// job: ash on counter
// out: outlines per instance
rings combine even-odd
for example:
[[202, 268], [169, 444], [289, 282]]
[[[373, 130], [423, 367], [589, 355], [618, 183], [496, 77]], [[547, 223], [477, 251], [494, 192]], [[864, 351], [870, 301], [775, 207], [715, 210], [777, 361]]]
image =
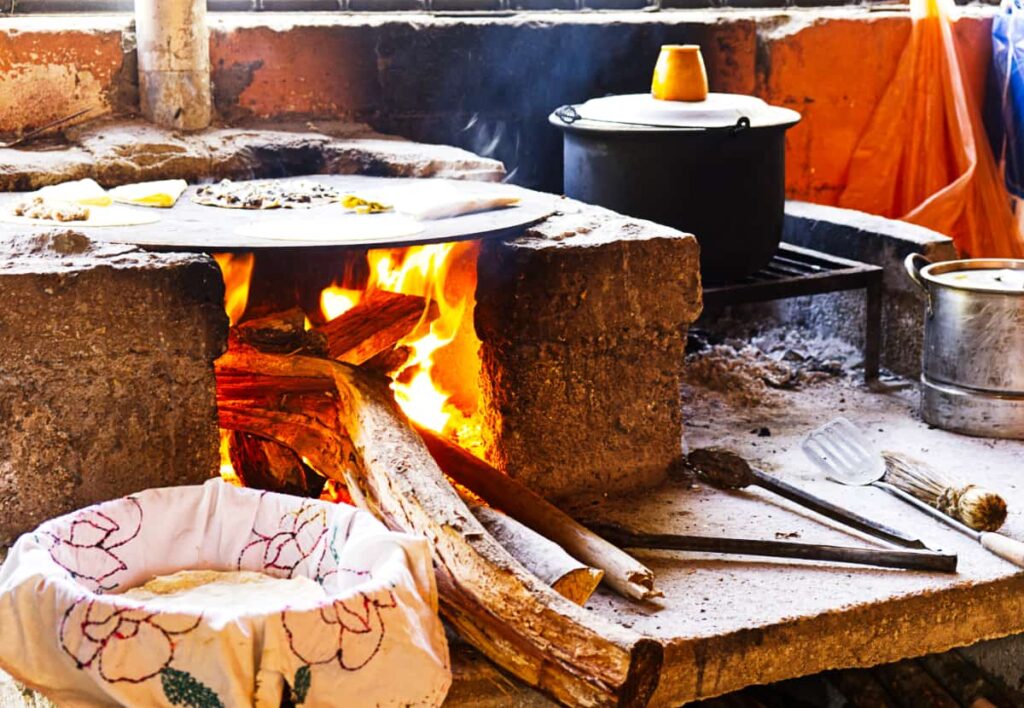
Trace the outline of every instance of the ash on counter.
[[775, 328], [745, 339], [720, 337], [698, 329], [691, 330], [688, 338], [686, 364], [684, 375], [684, 397], [690, 398], [696, 389], [717, 392], [732, 402], [741, 404], [773, 402], [775, 390], [798, 389], [824, 380], [848, 377], [862, 362], [862, 355], [853, 347], [840, 339], [816, 337], [792, 328]]

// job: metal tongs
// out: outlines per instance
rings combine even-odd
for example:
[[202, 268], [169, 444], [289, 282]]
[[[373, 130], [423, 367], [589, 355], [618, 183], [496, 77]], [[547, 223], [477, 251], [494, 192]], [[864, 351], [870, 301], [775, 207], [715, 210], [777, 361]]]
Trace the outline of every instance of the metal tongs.
[[91, 112], [93, 108], [89, 107], [51, 121], [28, 132], [11, 141], [4, 143], [0, 142], [0, 149], [4, 149], [11, 148], [24, 143], [36, 137], [49, 130], [65, 124], [87, 113]]
[[[847, 547], [773, 540], [699, 536], [670, 533], [648, 533], [621, 526], [596, 523], [587, 526], [606, 539], [623, 547], [789, 558], [818, 561], [826, 561], [905, 569], [956, 572], [957, 556], [928, 550], [902, 550]], [[752, 468], [739, 455], [727, 450], [711, 448], [692, 452], [688, 460], [700, 479], [720, 488], [740, 488], [753, 484], [762, 486], [821, 514], [884, 540], [917, 549], [925, 547], [919, 540], [842, 508]]]
[[916, 549], [928, 549], [921, 540], [903, 532], [839, 506], [802, 489], [752, 467], [738, 454], [722, 448], [704, 448], [692, 452], [686, 459], [700, 480], [719, 488], [737, 489], [752, 485], [761, 487], [830, 519], [889, 543]]

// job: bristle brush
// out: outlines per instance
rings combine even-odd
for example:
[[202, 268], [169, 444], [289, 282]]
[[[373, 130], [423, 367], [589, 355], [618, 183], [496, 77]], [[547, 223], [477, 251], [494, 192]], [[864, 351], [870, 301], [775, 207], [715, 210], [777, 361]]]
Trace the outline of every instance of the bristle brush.
[[1005, 500], [998, 494], [974, 484], [964, 482], [941, 473], [914, 459], [889, 451], [883, 451], [886, 469], [883, 481], [906, 492], [975, 530], [993, 532], [1002, 526], [1007, 516], [1007, 506]]

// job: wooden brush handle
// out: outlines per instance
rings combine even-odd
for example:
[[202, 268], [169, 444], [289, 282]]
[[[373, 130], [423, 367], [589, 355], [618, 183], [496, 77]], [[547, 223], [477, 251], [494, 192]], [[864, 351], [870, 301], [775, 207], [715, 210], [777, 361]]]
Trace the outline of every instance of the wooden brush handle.
[[996, 555], [1020, 567], [1024, 567], [1024, 543], [998, 533], [988, 532], [982, 532], [978, 538], [982, 546]]

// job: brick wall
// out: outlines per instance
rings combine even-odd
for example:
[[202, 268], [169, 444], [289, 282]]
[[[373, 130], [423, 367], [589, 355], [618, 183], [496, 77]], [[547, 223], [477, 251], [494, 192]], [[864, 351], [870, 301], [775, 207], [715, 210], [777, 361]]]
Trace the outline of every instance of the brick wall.
[[[712, 90], [753, 94], [800, 111], [805, 120], [787, 134], [789, 197], [833, 205], [843, 185], [850, 154], [891, 76], [910, 31], [906, 12], [874, 12], [862, 7], [806, 9], [523, 14], [507, 17], [450, 17], [409, 14], [344, 15], [212, 14], [211, 47], [216, 108], [222, 122], [260, 119], [341, 117], [367, 121], [377, 129], [426, 142], [449, 143], [503, 160], [517, 183], [558, 192], [561, 185], [561, 135], [545, 121], [556, 106], [604, 94], [647, 91], [651, 68], [662, 43], [700, 43], [704, 49]], [[12, 132], [90, 105], [102, 112], [128, 112], [137, 104], [134, 53], [126, 15], [91, 18], [17, 18], [0, 25], [0, 132]], [[981, 96], [990, 55], [990, 8], [970, 7], [956, 26], [977, 94]]]

